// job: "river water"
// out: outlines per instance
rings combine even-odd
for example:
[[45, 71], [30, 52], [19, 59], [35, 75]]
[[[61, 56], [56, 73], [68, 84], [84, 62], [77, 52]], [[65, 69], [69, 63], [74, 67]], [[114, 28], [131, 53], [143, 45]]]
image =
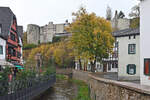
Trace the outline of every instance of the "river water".
[[67, 80], [57, 80], [55, 84], [52, 88], [49, 89], [45, 92], [39, 97], [34, 100], [73, 100], [77, 95], [77, 85]]

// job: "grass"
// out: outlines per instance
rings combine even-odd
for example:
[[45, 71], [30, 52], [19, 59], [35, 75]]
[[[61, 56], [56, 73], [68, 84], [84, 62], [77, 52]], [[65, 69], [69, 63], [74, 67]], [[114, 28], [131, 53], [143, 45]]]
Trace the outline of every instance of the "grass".
[[78, 92], [77, 97], [73, 100], [92, 100], [90, 98], [89, 89], [88, 85], [84, 82], [80, 80], [73, 80], [75, 79], [71, 80], [72, 82], [78, 85]]
[[62, 80], [66, 80], [68, 78], [64, 75], [56, 74], [56, 79]]

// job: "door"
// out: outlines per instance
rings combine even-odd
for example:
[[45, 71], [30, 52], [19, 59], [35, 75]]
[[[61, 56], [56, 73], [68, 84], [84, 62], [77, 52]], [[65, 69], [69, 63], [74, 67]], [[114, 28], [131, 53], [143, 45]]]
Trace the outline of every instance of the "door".
[[103, 72], [107, 72], [107, 63], [104, 63], [103, 70]]

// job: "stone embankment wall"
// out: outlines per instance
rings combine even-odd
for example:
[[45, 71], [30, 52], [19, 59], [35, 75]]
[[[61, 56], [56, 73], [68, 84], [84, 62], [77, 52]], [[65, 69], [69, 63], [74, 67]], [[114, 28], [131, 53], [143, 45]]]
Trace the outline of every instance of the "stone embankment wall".
[[81, 80], [87, 83], [88, 83], [89, 79], [88, 74], [92, 73], [90, 72], [83, 71], [77, 70], [73, 70], [73, 74], [72, 78], [74, 79]]
[[149, 86], [145, 86], [141, 85], [138, 83], [139, 84], [128, 82], [123, 82], [107, 79], [102, 78], [98, 77], [93, 74], [89, 72], [74, 70], [73, 71], [73, 78], [76, 79], [85, 81], [88, 85], [89, 83], [90, 90], [91, 100], [150, 100], [150, 88]]
[[142, 86], [139, 84], [132, 83], [126, 82], [122, 82], [111, 80], [101, 78], [93, 76], [94, 75], [89, 75], [90, 79], [89, 81], [90, 89], [91, 92], [90, 93], [92, 100], [150, 100], [150, 87], [146, 86]]

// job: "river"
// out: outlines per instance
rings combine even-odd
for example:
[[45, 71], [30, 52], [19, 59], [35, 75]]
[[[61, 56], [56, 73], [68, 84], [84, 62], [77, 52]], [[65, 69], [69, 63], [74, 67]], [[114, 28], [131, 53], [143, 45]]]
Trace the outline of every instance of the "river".
[[67, 80], [57, 80], [54, 86], [43, 93], [42, 95], [35, 99], [33, 100], [73, 100], [77, 95], [77, 85]]

